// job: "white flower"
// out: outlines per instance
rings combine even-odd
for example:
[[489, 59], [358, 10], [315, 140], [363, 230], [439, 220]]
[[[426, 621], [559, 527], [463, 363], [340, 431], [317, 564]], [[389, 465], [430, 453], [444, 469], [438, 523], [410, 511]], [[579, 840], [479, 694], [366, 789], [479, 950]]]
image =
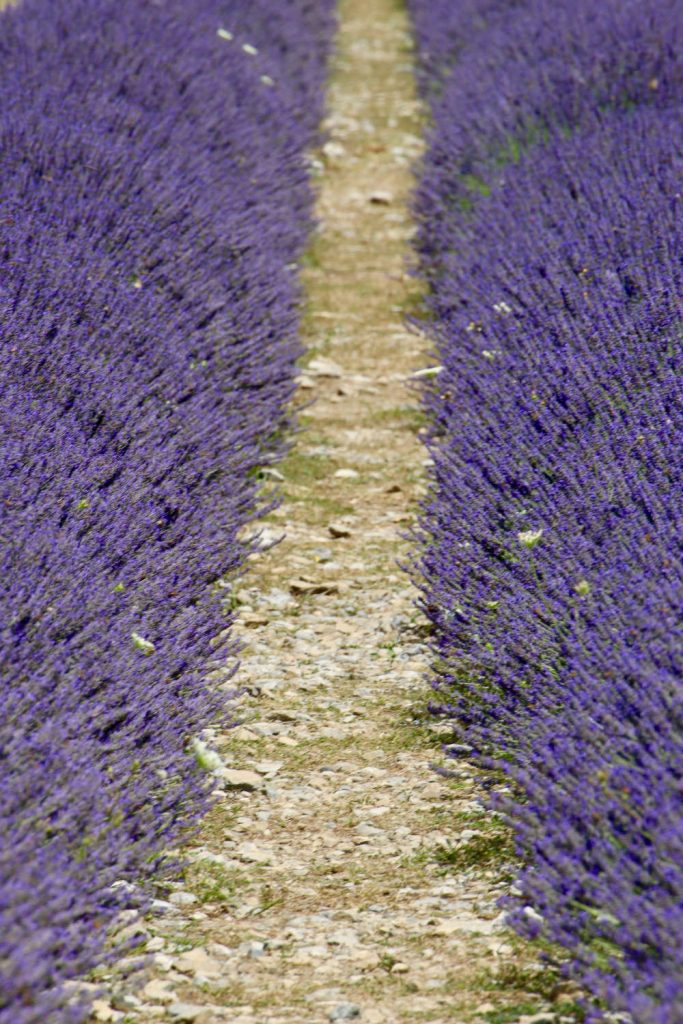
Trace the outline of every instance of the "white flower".
[[540, 542], [543, 534], [543, 529], [533, 530], [522, 531], [518, 533], [518, 540], [524, 547], [532, 548]]
[[205, 771], [210, 772], [220, 771], [224, 766], [219, 754], [208, 746], [205, 742], [196, 737], [191, 740], [191, 745], [196, 758], [197, 762]]
[[147, 656], [152, 654], [155, 650], [155, 645], [151, 642], [147, 640], [137, 633], [133, 631], [131, 638], [134, 645], [142, 653]]
[[411, 376], [415, 379], [427, 378], [434, 377], [440, 374], [443, 370], [443, 366], [431, 366], [433, 367], [428, 367], [415, 371]]
[[242, 46], [242, 51], [251, 56], [254, 56], [258, 54], [258, 49], [250, 44], [247, 43]]
[[217, 35], [222, 39], [229, 41], [233, 41], [233, 34], [224, 28], [219, 28], [217, 31]]
[[260, 80], [264, 85], [268, 86], [272, 86], [275, 84], [273, 79], [267, 75], [261, 75]]
[[503, 301], [499, 301], [493, 305], [493, 310], [497, 313], [503, 315], [507, 315], [512, 313], [512, 309], [507, 302]]

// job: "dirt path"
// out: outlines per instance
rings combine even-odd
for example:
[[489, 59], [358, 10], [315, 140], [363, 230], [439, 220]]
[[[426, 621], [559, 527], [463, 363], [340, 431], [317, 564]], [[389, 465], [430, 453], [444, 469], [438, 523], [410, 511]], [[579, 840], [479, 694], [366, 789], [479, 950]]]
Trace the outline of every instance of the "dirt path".
[[[518, 1021], [541, 1007], [509, 965], [514, 941], [501, 927], [494, 901], [503, 884], [489, 862], [499, 849], [496, 826], [477, 806], [471, 768], [463, 767], [456, 779], [442, 780], [429, 765], [442, 759], [437, 723], [426, 721], [424, 624], [414, 607], [415, 593], [395, 563], [409, 551], [402, 538], [424, 486], [425, 454], [418, 437], [420, 419], [406, 380], [429, 361], [420, 339], [406, 332], [402, 322], [417, 293], [406, 266], [412, 228], [407, 208], [412, 164], [420, 150], [420, 108], [415, 98], [408, 20], [397, 0], [341, 0], [339, 42], [328, 98], [328, 140], [320, 157], [319, 230], [303, 271], [308, 301], [305, 330], [311, 358], [300, 383], [304, 430], [281, 470], [286, 501], [266, 526], [266, 540], [287, 533], [281, 544], [259, 555], [238, 597], [245, 645], [240, 680], [250, 691], [240, 704], [244, 725], [227, 736], [210, 737], [227, 766], [220, 799], [192, 853], [194, 865], [144, 934], [146, 951], [156, 954], [153, 977], [135, 991], [117, 982], [113, 999], [97, 1004], [97, 1020], [229, 1020], [233, 1024], [288, 1024], [359, 1018], [365, 1024], [399, 1022]], [[516, 1002], [520, 1013], [498, 1017], [496, 1009]]]

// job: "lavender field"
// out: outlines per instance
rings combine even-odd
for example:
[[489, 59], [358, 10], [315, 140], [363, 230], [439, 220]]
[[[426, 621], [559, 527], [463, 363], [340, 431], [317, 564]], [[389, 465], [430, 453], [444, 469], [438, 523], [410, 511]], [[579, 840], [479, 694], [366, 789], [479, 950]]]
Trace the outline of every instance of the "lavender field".
[[208, 670], [232, 652], [225, 589], [249, 553], [236, 534], [258, 511], [255, 472], [278, 453], [298, 355], [295, 262], [309, 229], [311, 199], [303, 155], [318, 127], [332, 4], [302, 0], [144, 4], [125, 0], [29, 0], [1, 14], [0, 213], [2, 364], [0, 443], [2, 447], [2, 674], [0, 821], [0, 1021], [17, 1024], [83, 1020], [84, 1008], [66, 1004], [63, 983], [99, 961], [108, 924], [138, 897], [129, 893], [160, 868], [160, 859], [205, 810], [208, 790], [190, 742], [204, 727], [226, 713], [225, 695], [203, 682]]
[[511, 918], [522, 933], [557, 943], [571, 954], [567, 970], [593, 997], [586, 1019], [675, 1024], [683, 1019], [683, 805], [681, 600], [683, 580], [681, 500], [681, 180], [683, 145], [681, 130], [683, 9], [679, 3], [411, 2], [421, 55], [421, 85], [432, 111], [429, 147], [416, 200], [422, 268], [431, 285], [429, 331], [443, 368], [423, 399], [431, 418], [430, 450], [435, 462], [432, 493], [423, 511], [420, 562], [424, 605], [438, 634], [435, 710], [452, 721], [457, 736], [452, 755], [472, 757], [510, 780], [493, 802], [513, 826], [524, 869], [511, 905]]
[[683, 0], [22, 0], [0, 4], [0, 675], [0, 1024], [328, 1024], [681, 1024], [683, 1020], [683, 459], [680, 441], [683, 320]]

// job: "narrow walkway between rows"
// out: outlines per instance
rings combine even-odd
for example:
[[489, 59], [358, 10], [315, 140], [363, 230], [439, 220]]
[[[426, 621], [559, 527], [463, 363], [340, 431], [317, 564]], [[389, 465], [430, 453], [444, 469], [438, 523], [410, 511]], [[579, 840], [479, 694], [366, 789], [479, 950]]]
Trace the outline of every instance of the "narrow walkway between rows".
[[146, 948], [156, 953], [155, 975], [138, 991], [98, 1005], [98, 1019], [230, 1021], [234, 1024], [298, 1024], [358, 1018], [365, 1024], [466, 1021], [492, 1010], [490, 973], [513, 953], [510, 937], [501, 931], [495, 902], [500, 883], [485, 871], [443, 869], [460, 845], [483, 834], [471, 768], [445, 781], [430, 766], [441, 759], [439, 727], [427, 717], [425, 625], [415, 608], [416, 593], [396, 563], [409, 557], [405, 534], [425, 485], [425, 456], [410, 375], [429, 361], [420, 339], [403, 326], [419, 292], [407, 269], [412, 228], [408, 207], [414, 161], [420, 154], [422, 129], [407, 16], [398, 0], [341, 0], [339, 41], [328, 94], [327, 140], [319, 157], [318, 230], [304, 268], [306, 342], [311, 353], [299, 385], [303, 429], [281, 471], [286, 502], [266, 523], [264, 542], [286, 534], [284, 541], [256, 557], [238, 595], [245, 648], [238, 681], [250, 691], [240, 703], [241, 727], [213, 740], [228, 769], [224, 791], [192, 851], [193, 868], [150, 929]]

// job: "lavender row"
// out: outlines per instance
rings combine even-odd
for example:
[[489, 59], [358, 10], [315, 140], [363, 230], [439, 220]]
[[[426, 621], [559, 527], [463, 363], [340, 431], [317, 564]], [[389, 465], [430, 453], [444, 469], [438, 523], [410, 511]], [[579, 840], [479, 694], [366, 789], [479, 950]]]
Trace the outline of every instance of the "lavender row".
[[420, 565], [425, 605], [437, 628], [437, 709], [450, 717], [466, 750], [509, 776], [514, 794], [495, 798], [513, 825], [525, 866], [510, 916], [522, 932], [558, 942], [572, 954], [568, 970], [593, 996], [587, 1019], [600, 1020], [608, 1009], [640, 1024], [675, 1024], [683, 1018], [683, 731], [682, 696], [683, 495], [681, 306], [683, 234], [680, 184], [683, 162], [681, 43], [683, 13], [680, 4], [444, 4], [437, 27], [435, 6], [412, 0], [423, 57], [422, 84], [434, 110], [431, 140], [417, 202], [423, 267], [432, 284], [430, 329], [443, 370], [424, 397], [431, 416], [435, 482], [423, 514]]
[[0, 530], [2, 711], [0, 715], [0, 1022], [58, 1024], [83, 1020], [85, 1008], [67, 1002], [63, 984], [101, 960], [107, 926], [130, 899], [130, 888], [160, 869], [162, 852], [181, 839], [208, 803], [206, 785], [191, 748], [192, 737], [226, 713], [225, 696], [206, 684], [207, 671], [233, 653], [224, 588], [249, 553], [237, 532], [259, 510], [256, 470], [278, 453], [298, 353], [295, 263], [309, 228], [311, 203], [304, 158], [318, 123], [333, 4], [327, 0], [164, 0], [27, 0], [0, 15], [0, 334]]
[[429, 274], [437, 272], [441, 241], [456, 233], [463, 209], [504, 180], [506, 170], [527, 148], [542, 144], [552, 130], [574, 131], [600, 110], [641, 106], [666, 107], [683, 86], [683, 65], [680, 54], [680, 0], [608, 0], [598, 4], [519, 0], [515, 4], [498, 0], [436, 0], [432, 6], [413, 0], [412, 7], [422, 55], [420, 83], [431, 102], [435, 129], [430, 136], [430, 151], [420, 190], [420, 208], [427, 223], [445, 222], [439, 231], [420, 239], [421, 246], [430, 253]]

